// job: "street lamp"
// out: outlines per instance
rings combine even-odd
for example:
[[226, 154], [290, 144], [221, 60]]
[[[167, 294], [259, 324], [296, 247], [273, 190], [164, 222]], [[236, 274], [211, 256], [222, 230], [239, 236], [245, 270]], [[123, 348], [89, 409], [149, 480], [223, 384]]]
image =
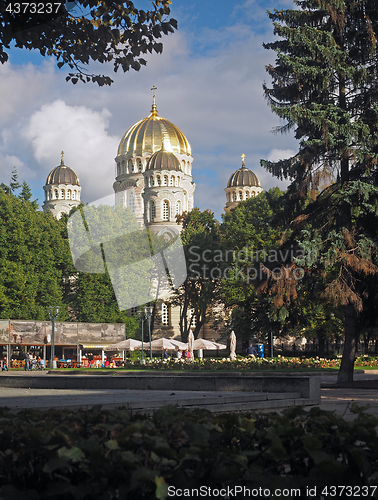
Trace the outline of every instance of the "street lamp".
[[144, 314], [147, 320], [148, 320], [149, 332], [150, 353], [150, 360], [152, 360], [152, 356], [151, 337], [151, 320], [153, 312], [153, 306], [145, 306], [144, 309]]
[[138, 312], [138, 316], [141, 321], [142, 333], [142, 361], [141, 359], [142, 364], [145, 364], [144, 355], [144, 319], [145, 321], [144, 312], [140, 310]]
[[50, 366], [51, 368], [55, 368], [54, 362], [55, 352], [55, 320], [57, 319], [59, 312], [59, 306], [55, 306], [55, 307], [50, 306], [49, 309], [49, 317], [52, 323], [52, 327], [51, 348], [51, 359]]

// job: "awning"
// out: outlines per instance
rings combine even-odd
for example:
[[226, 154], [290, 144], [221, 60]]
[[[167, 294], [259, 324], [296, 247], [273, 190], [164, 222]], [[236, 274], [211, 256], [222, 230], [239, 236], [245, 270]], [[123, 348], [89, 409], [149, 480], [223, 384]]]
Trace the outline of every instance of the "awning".
[[101, 344], [103, 345], [95, 344], [86, 344], [82, 343], [83, 349], [104, 349], [108, 347], [108, 344]]

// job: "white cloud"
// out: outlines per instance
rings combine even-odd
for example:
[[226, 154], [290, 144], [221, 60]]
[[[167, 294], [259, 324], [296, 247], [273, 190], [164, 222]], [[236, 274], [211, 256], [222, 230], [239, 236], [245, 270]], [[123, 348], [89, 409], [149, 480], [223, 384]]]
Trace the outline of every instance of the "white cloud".
[[23, 133], [24, 137], [31, 143], [36, 160], [44, 167], [46, 173], [60, 163], [60, 153], [63, 149], [65, 156], [65, 164], [73, 169], [79, 177], [83, 190], [83, 197], [85, 201], [90, 201], [103, 195], [105, 185], [111, 194], [112, 186], [111, 180], [114, 176], [114, 154], [118, 145], [118, 138], [109, 135], [107, 131], [110, 115], [109, 111], [104, 109], [100, 112], [94, 111], [84, 106], [70, 106], [60, 99], [49, 104], [45, 104], [31, 116], [28, 124]]
[[287, 159], [293, 156], [298, 152], [292, 149], [285, 149], [287, 150], [281, 149], [272, 149], [269, 153], [267, 157], [267, 160], [274, 162], [276, 162], [282, 160]]
[[[0, 91], [4, 96], [0, 118], [0, 155], [19, 158], [19, 178], [40, 187], [34, 194], [41, 201], [43, 197], [42, 187], [50, 170], [60, 163], [60, 150], [65, 150], [65, 161], [79, 176], [83, 189], [83, 199], [88, 202], [111, 193], [114, 180], [114, 161], [119, 141], [130, 126], [149, 114], [152, 102], [150, 89], [154, 83], [157, 87], [157, 105], [159, 114], [172, 122], [182, 130], [190, 142], [194, 159], [193, 173], [196, 184], [195, 204], [202, 209], [211, 208], [219, 219], [226, 201], [224, 191], [228, 178], [241, 164], [241, 154], [246, 154], [246, 166], [257, 174], [264, 189], [283, 184], [260, 167], [260, 158], [275, 160], [274, 151], [295, 151], [296, 143], [291, 136], [272, 134], [271, 130], [280, 122], [272, 113], [263, 96], [262, 82], [269, 79], [264, 65], [274, 61], [274, 52], [262, 49], [262, 42], [272, 40], [272, 27], [269, 20], [261, 25], [246, 24], [253, 11], [261, 2], [242, 2], [246, 16], [231, 15], [223, 29], [202, 28], [195, 30], [195, 38], [188, 28], [163, 39], [164, 47], [163, 54], [148, 56], [148, 65], [138, 73], [134, 72], [112, 74], [115, 83], [112, 87], [100, 88], [94, 84], [73, 84], [64, 82], [67, 69], [55, 70], [53, 60], [37, 68], [31, 65], [13, 66], [9, 63], [0, 67]], [[94, 65], [92, 69], [111, 74], [112, 66]], [[10, 176], [5, 167], [0, 182], [4, 182]], [[206, 49], [200, 53], [197, 49], [202, 43]], [[273, 7], [267, 2], [263, 9]], [[264, 15], [259, 6], [258, 15]]]

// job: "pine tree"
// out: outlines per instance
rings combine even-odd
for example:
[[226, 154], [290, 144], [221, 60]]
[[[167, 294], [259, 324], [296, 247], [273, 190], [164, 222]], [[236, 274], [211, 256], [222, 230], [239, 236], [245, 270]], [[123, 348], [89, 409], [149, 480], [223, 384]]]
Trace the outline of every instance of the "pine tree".
[[[268, 13], [274, 25], [274, 32], [281, 40], [264, 45], [277, 53], [276, 64], [266, 67], [273, 83], [271, 88], [264, 84], [265, 94], [273, 111], [286, 122], [276, 130], [283, 132], [293, 130], [299, 142], [299, 152], [292, 158], [275, 162], [261, 162], [274, 175], [291, 181], [288, 192], [293, 204], [299, 205], [309, 192], [314, 200], [294, 221], [292, 238], [308, 253], [299, 263], [313, 279], [315, 272], [327, 280], [323, 293], [345, 307], [345, 342], [339, 382], [352, 380], [354, 360], [360, 322], [370, 315], [373, 306], [378, 272], [376, 226], [378, 220], [377, 157], [378, 149], [378, 109], [377, 48], [378, 14], [377, 3], [370, 0], [313, 0], [294, 2], [299, 8]], [[284, 284], [276, 282], [273, 288], [280, 298], [290, 302], [290, 288], [299, 284], [288, 278]]]
[[10, 188], [10, 192], [12, 193], [17, 190], [20, 189], [21, 185], [18, 180], [18, 176], [17, 169], [15, 168], [13, 168], [12, 173], [12, 175], [9, 186]]
[[22, 185], [22, 189], [18, 197], [22, 200], [25, 201], [30, 201], [32, 194], [30, 187], [26, 182], [27, 181], [23, 181]]

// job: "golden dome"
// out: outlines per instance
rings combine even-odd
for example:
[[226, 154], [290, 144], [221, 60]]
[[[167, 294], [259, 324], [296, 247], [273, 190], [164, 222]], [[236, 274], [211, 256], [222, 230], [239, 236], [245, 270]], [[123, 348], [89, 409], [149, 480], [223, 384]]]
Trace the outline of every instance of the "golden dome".
[[179, 161], [174, 153], [165, 151], [165, 149], [162, 149], [152, 155], [148, 161], [147, 168], [146, 170], [158, 170], [156, 169], [165, 170], [173, 170], [180, 171], [181, 169]]
[[154, 153], [160, 150], [163, 144], [166, 151], [178, 154], [191, 154], [191, 150], [189, 142], [179, 128], [164, 118], [158, 116], [155, 103], [153, 103], [150, 115], [132, 126], [124, 135], [119, 145], [117, 156], [129, 154], [132, 156], [142, 156], [147, 153]]
[[63, 154], [62, 151], [61, 163], [58, 167], [54, 168], [47, 176], [46, 185], [56, 184], [75, 185], [79, 185], [79, 180], [76, 174], [71, 168], [64, 165]]
[[232, 174], [227, 184], [227, 188], [234, 187], [242, 187], [246, 186], [251, 187], [261, 187], [260, 181], [255, 173], [245, 167], [244, 158], [244, 154], [243, 156], [242, 167]]

